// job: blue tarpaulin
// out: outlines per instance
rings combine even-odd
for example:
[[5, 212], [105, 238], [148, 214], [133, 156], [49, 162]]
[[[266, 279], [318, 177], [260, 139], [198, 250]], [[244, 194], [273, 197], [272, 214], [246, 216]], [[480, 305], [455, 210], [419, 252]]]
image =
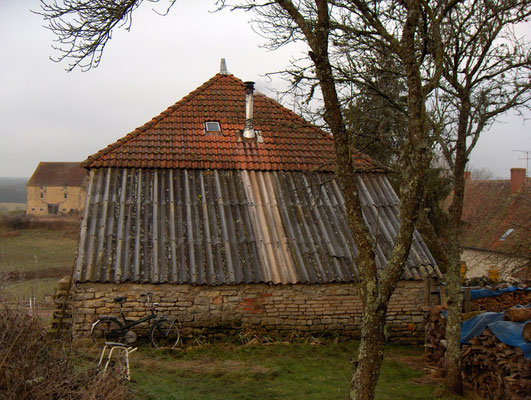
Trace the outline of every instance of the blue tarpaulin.
[[461, 344], [464, 344], [468, 343], [468, 340], [481, 334], [486, 327], [490, 324], [495, 322], [502, 321], [504, 317], [504, 313], [490, 312], [485, 312], [467, 320], [461, 323]]
[[[475, 299], [500, 295], [507, 292], [512, 292], [518, 290], [523, 290], [523, 289], [516, 287], [511, 286], [506, 288], [493, 290], [487, 289], [473, 289], [470, 291], [471, 293], [470, 297], [472, 300]], [[527, 288], [526, 291], [531, 290], [530, 288]]]
[[514, 347], [518, 347], [523, 350], [524, 355], [527, 359], [531, 359], [531, 344], [527, 344], [522, 337], [522, 333], [526, 322], [498, 321], [499, 322], [492, 323], [487, 326], [490, 331], [502, 342]]
[[[527, 344], [522, 337], [522, 332], [526, 322], [517, 323], [519, 322], [503, 321], [504, 313], [489, 312], [485, 312], [467, 320], [461, 324], [461, 344], [466, 344], [472, 338], [478, 336], [487, 328], [502, 342], [510, 345], [514, 347], [519, 347], [523, 352], [526, 358], [531, 359], [531, 344]], [[531, 308], [531, 304], [524, 306], [515, 306], [520, 307]]]

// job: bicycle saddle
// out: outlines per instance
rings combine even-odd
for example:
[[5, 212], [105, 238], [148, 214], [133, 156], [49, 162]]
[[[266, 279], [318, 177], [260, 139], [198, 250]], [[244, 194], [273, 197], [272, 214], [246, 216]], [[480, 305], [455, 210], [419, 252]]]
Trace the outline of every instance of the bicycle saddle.
[[123, 303], [127, 298], [128, 297], [115, 297], [114, 300], [114, 302], [119, 303]]

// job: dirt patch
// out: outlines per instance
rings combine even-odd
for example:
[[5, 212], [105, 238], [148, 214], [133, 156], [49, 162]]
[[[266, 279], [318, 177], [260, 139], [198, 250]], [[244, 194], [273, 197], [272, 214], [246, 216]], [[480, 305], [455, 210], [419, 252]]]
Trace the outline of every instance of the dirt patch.
[[177, 359], [171, 360], [159, 360], [148, 358], [137, 358], [132, 365], [142, 366], [143, 368], [169, 372], [172, 373], [177, 373], [181, 375], [192, 374], [199, 374], [217, 376], [229, 374], [254, 374], [258, 373], [265, 374], [269, 372], [268, 368], [256, 365], [250, 365], [240, 361], [232, 360], [217, 360], [213, 359], [191, 360], [181, 360]]

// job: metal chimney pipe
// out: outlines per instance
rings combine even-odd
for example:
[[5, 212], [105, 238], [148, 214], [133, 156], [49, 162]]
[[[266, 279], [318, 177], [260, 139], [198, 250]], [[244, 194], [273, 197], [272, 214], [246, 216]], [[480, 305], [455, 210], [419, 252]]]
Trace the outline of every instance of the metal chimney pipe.
[[246, 116], [245, 126], [243, 132], [243, 137], [250, 139], [255, 138], [256, 136], [253, 126], [253, 102], [254, 82], [249, 81], [245, 83], [245, 91], [246, 95], [245, 100], [245, 108]]
[[224, 75], [228, 75], [227, 65], [226, 62], [225, 58], [221, 58], [220, 65], [220, 74]]

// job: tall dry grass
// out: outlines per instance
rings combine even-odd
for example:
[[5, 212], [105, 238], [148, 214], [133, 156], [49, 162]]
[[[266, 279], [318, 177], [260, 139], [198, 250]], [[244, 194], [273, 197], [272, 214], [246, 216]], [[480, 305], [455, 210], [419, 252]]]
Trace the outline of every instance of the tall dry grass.
[[95, 367], [82, 368], [76, 360], [71, 341], [67, 339], [58, 339], [48, 333], [46, 328], [42, 326], [39, 320], [29, 315], [22, 309], [15, 306], [6, 300], [4, 295], [0, 292], [0, 399], [5, 400], [53, 400], [57, 399], [72, 400], [124, 400], [130, 398], [126, 384], [119, 376], [101, 374]]

